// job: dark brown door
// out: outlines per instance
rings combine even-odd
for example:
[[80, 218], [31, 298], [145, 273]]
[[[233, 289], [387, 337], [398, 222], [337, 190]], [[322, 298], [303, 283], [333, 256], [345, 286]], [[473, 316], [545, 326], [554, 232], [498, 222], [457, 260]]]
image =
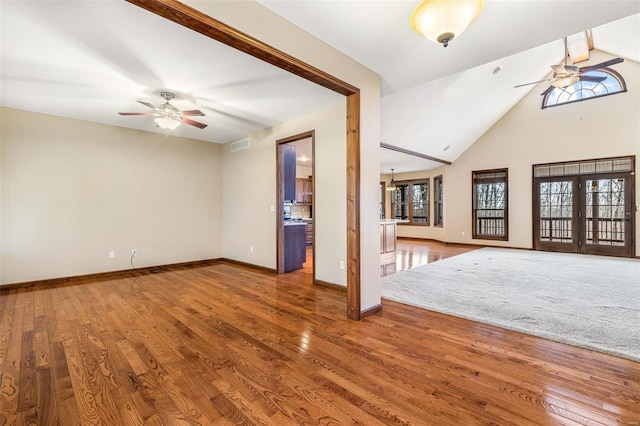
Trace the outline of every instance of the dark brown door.
[[632, 176], [628, 173], [616, 174], [583, 176], [581, 180], [583, 207], [581, 214], [581, 253], [598, 254], [629, 257], [633, 256], [632, 191]]
[[534, 248], [540, 250], [578, 253], [580, 244], [579, 221], [579, 177], [566, 177], [538, 178], [534, 180], [534, 209], [533, 213], [534, 229]]
[[633, 243], [633, 215], [632, 211], [633, 199], [633, 181], [631, 173], [619, 173], [534, 179], [534, 203], [533, 210], [534, 248], [539, 250], [632, 257], [634, 248]]

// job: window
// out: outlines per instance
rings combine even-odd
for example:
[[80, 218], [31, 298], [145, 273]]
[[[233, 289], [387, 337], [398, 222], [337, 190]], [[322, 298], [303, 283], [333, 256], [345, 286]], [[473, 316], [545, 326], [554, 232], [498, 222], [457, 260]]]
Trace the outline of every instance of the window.
[[429, 181], [428, 180], [404, 181], [395, 183], [396, 189], [393, 193], [392, 200], [392, 209], [393, 217], [402, 224], [421, 225], [429, 225]]
[[441, 227], [443, 226], [443, 182], [442, 175], [434, 177], [434, 226]]
[[482, 239], [508, 240], [508, 169], [502, 169], [498, 170], [476, 171], [472, 172], [473, 186], [472, 214], [473, 216], [473, 238]]
[[602, 68], [597, 70], [583, 72], [581, 76], [586, 76], [601, 81], [586, 81], [582, 79], [571, 86], [564, 88], [554, 88], [546, 93], [542, 102], [542, 108], [550, 107], [608, 95], [617, 93], [626, 92], [626, 83], [620, 74], [612, 69], [606, 68]]

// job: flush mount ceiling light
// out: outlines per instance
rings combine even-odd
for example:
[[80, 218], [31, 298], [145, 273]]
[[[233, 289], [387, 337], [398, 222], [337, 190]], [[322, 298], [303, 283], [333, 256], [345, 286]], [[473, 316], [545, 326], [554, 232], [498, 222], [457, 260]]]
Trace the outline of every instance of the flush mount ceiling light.
[[410, 20], [411, 25], [414, 30], [422, 34], [428, 39], [435, 42], [441, 43], [445, 48], [454, 37], [458, 37], [467, 27], [470, 23], [478, 17], [484, 6], [484, 0], [423, 0], [416, 6], [411, 15]]

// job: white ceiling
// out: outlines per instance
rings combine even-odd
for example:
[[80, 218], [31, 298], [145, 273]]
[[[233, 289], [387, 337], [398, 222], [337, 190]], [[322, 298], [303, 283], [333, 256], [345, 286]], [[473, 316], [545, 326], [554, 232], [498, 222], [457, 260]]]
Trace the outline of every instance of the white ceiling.
[[[160, 91], [169, 90], [178, 96], [172, 103], [180, 109], [200, 109], [207, 115], [196, 119], [210, 125], [204, 130], [182, 125], [172, 134], [221, 144], [340, 101], [341, 96], [238, 52], [123, 1], [4, 1], [0, 3], [1, 105], [21, 109], [162, 133], [149, 117], [119, 116], [120, 111], [148, 112], [137, 100], [161, 104]], [[622, 18], [629, 17], [593, 31], [596, 48], [628, 60], [640, 61], [640, 3], [636, 0], [563, 1], [487, 0], [483, 14], [458, 38], [445, 49], [412, 31], [407, 20], [417, 1], [392, 1], [263, 0], [259, 2], [380, 74], [383, 92], [381, 118], [382, 142], [453, 161], [530, 90], [540, 90], [541, 85], [515, 89], [514, 85], [544, 78], [550, 71], [549, 65], [562, 62], [563, 51], [561, 37]], [[381, 172], [394, 167], [397, 172], [433, 168], [437, 163], [381, 149]], [[492, 71], [499, 64], [504, 70], [495, 76]], [[197, 8], [198, 1], [188, 2]]]
[[147, 112], [152, 110], [135, 101], [142, 100], [158, 106], [164, 102], [159, 93], [166, 90], [176, 93], [176, 99], [170, 102], [179, 109], [201, 109], [207, 116], [192, 118], [209, 125], [205, 130], [183, 124], [171, 134], [218, 143], [227, 142], [340, 101], [342, 96], [270, 65], [123, 1], [48, 1], [1, 2], [1, 105], [21, 109], [161, 133], [151, 117], [121, 116], [117, 112]]
[[[550, 65], [562, 63], [564, 54], [563, 37], [593, 27], [595, 49], [640, 62], [640, 5], [639, 1], [525, 0], [486, 0], [483, 12], [460, 37], [452, 40], [447, 48], [429, 41], [410, 27], [409, 17], [418, 0], [405, 1], [257, 0], [262, 4], [381, 75], [382, 86], [381, 113], [381, 142], [452, 162], [531, 90], [543, 91], [549, 86], [531, 86], [515, 89], [515, 85], [543, 79], [551, 72]], [[389, 173], [392, 167], [396, 173], [430, 169], [441, 166], [439, 163], [388, 150], [381, 149], [381, 173]], [[502, 66], [502, 71], [494, 76], [493, 71], [498, 66]], [[579, 66], [596, 63], [590, 60]]]

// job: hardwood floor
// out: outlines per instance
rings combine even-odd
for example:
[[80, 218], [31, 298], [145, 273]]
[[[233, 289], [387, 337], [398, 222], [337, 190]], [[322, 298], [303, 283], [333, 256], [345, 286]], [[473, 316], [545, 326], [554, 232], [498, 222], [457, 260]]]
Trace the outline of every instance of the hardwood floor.
[[385, 276], [399, 271], [409, 269], [440, 260], [470, 251], [478, 249], [479, 247], [460, 245], [448, 245], [437, 241], [400, 238], [398, 238], [396, 245], [396, 253], [395, 262], [381, 265], [381, 276]]
[[346, 320], [345, 293], [311, 285], [310, 274], [300, 271], [281, 276], [225, 263], [211, 266], [147, 274], [134, 277], [0, 292], [0, 370], [2, 374], [0, 424], [87, 424], [128, 425], [158, 424], [375, 425], [507, 425], [618, 424], [637, 425], [640, 420], [640, 367], [638, 363], [384, 300], [383, 311], [358, 322]]

